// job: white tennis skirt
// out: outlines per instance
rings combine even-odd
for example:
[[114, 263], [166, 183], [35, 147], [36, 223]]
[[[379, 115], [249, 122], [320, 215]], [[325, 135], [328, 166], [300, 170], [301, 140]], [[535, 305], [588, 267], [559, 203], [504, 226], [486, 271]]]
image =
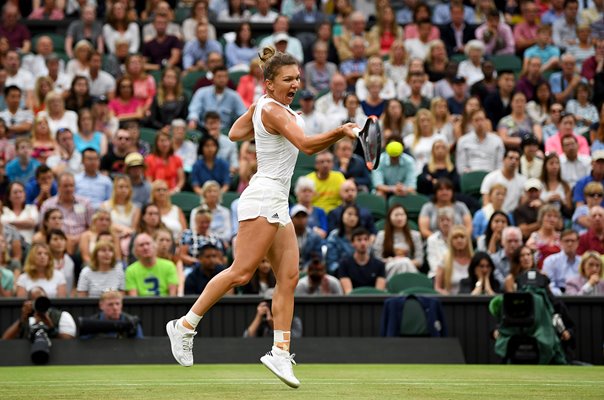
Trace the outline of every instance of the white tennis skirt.
[[269, 178], [254, 176], [249, 185], [244, 191], [240, 197], [238, 204], [238, 220], [242, 221], [254, 219], [258, 217], [263, 217], [267, 219], [269, 223], [279, 223], [282, 227], [291, 222], [289, 211], [289, 188], [279, 182]]

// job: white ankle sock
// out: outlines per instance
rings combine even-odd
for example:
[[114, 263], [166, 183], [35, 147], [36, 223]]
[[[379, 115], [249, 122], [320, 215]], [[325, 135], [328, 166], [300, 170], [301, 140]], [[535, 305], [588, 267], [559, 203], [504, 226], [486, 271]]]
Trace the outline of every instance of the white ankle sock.
[[[203, 316], [198, 315], [191, 311], [190, 311], [182, 318], [185, 320], [191, 325], [193, 329], [191, 330], [195, 330], [200, 321], [203, 317]], [[181, 324], [184, 327], [181, 320]]]
[[290, 353], [289, 352], [277, 347], [274, 344], [271, 350], [272, 353], [277, 356], [283, 356], [281, 357], [289, 356]]

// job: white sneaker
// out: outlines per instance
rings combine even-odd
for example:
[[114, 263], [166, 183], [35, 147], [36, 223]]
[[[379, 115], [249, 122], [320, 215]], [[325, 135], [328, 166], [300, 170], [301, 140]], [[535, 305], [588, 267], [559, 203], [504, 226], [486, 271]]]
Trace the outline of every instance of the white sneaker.
[[[295, 354], [290, 354], [280, 349], [273, 348], [273, 349], [264, 355], [260, 360], [265, 366], [287, 385], [293, 388], [297, 388], [300, 386], [300, 382], [294, 375], [292, 365], [296, 365], [294, 358]], [[287, 353], [287, 355], [283, 355], [282, 353]]]
[[176, 320], [169, 321], [166, 326], [166, 330], [171, 343], [172, 354], [178, 363], [183, 366], [188, 367], [193, 365], [193, 355], [192, 351], [193, 347], [193, 340], [197, 332], [195, 331], [181, 332], [187, 328], [183, 326], [180, 330], [178, 326], [179, 320], [175, 319]]

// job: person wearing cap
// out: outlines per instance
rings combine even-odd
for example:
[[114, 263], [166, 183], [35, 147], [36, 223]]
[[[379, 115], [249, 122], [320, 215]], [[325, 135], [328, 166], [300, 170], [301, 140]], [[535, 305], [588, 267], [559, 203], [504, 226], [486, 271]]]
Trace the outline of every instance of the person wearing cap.
[[[263, 39], [260, 43], [259, 48], [261, 49], [267, 46], [274, 46], [276, 44], [278, 36], [281, 33], [287, 35], [287, 47], [286, 52], [294, 57], [299, 63], [303, 63], [304, 59], [303, 47], [299, 39], [286, 34], [289, 30], [289, 20], [287, 16], [283, 15], [279, 15], [274, 21], [273, 26], [273, 33]], [[285, 36], [281, 35], [282, 39]]]
[[403, 152], [403, 144], [394, 140], [386, 145], [385, 152], [381, 154], [378, 168], [372, 172], [372, 184], [376, 194], [380, 195], [387, 198], [391, 195], [404, 196], [408, 194], [415, 193], [416, 189], [417, 175], [415, 167], [415, 160], [409, 155]]
[[[187, 276], [185, 283], [185, 295], [198, 295], [203, 292], [204, 288], [211, 279], [219, 273], [226, 269], [222, 264], [223, 254], [219, 248], [210, 242], [208, 242], [199, 249], [197, 257], [199, 263], [198, 267], [193, 269]], [[229, 294], [233, 294], [235, 292], [231, 289]]]
[[310, 227], [308, 226], [309, 214], [309, 210], [304, 206], [300, 204], [295, 204], [290, 211], [290, 215], [299, 246], [299, 252], [300, 256], [299, 261], [299, 265], [300, 271], [305, 271], [313, 258], [322, 257], [322, 246], [324, 243], [323, 239]]
[[509, 25], [502, 21], [498, 10], [494, 7], [487, 11], [487, 18], [486, 22], [478, 27], [475, 32], [476, 38], [485, 44], [485, 54], [490, 55], [515, 54], [515, 42], [511, 27]]
[[[584, 189], [587, 184], [594, 181], [604, 184], [604, 150], [597, 150], [592, 153], [591, 157], [592, 161], [591, 166], [592, 168], [590, 174], [579, 179], [575, 185], [573, 191], [573, 201], [577, 207], [586, 203], [585, 202]], [[601, 203], [604, 207], [604, 198]]]
[[90, 57], [89, 66], [89, 91], [91, 96], [96, 97], [104, 96], [108, 98], [113, 98], [115, 94], [116, 84], [115, 78], [110, 74], [102, 69], [102, 54], [94, 50]]
[[455, 162], [457, 171], [460, 175], [468, 172], [477, 171], [493, 171], [501, 168], [505, 148], [503, 142], [499, 136], [492, 132], [488, 131], [488, 122], [484, 109], [479, 109], [470, 114], [470, 119], [472, 130], [458, 139], [456, 147]]
[[590, 148], [585, 136], [575, 134], [574, 131], [576, 123], [574, 114], [562, 112], [560, 119], [559, 128], [558, 132], [547, 140], [545, 143], [545, 153], [554, 152], [559, 155], [563, 154], [562, 140], [567, 136], [573, 136], [576, 138], [578, 145], [578, 154], [590, 156]]
[[139, 152], [131, 152], [124, 159], [126, 175], [129, 177], [132, 185], [132, 202], [139, 207], [141, 207], [149, 202], [151, 194], [151, 184], [146, 178], [144, 173], [145, 169], [144, 157]]
[[308, 90], [302, 90], [300, 93], [300, 104], [301, 108], [300, 113], [305, 123], [304, 132], [307, 135], [314, 135], [325, 131], [326, 121], [324, 116], [316, 111], [315, 112], [314, 106], [315, 102], [313, 93]]
[[283, 32], [279, 32], [281, 33], [277, 33], [274, 37], [274, 46], [276, 50], [282, 53], [286, 53], [287, 51], [287, 45], [290, 37], [287, 33]]
[[522, 153], [520, 161], [520, 173], [528, 178], [540, 178], [541, 176], [544, 162], [543, 159], [537, 156], [539, 149], [539, 142], [536, 137], [531, 134], [523, 137], [521, 145]]
[[456, 115], [462, 115], [464, 111], [464, 106], [466, 101], [468, 97], [467, 92], [466, 78], [462, 76], [458, 75], [452, 79], [451, 83], [451, 87], [454, 95], [446, 99], [447, 105], [449, 110], [451, 114]]
[[572, 216], [572, 228], [579, 234], [586, 232], [590, 226], [589, 210], [595, 206], [599, 206], [604, 196], [604, 186], [599, 182], [589, 182], [584, 189], [584, 193], [586, 204], [576, 207]]
[[504, 154], [503, 163], [501, 168], [493, 171], [486, 175], [483, 179], [480, 190], [484, 206], [489, 203], [488, 194], [492, 185], [496, 183], [500, 183], [507, 187], [507, 191], [503, 206], [503, 210], [507, 213], [511, 212], [518, 207], [521, 198], [523, 194], [524, 185], [526, 181], [526, 177], [522, 175], [518, 172], [518, 168], [520, 159], [520, 154], [518, 149], [511, 148], [506, 150]]
[[540, 228], [541, 224], [537, 217], [538, 217], [539, 209], [545, 204], [541, 198], [541, 193], [543, 189], [543, 185], [539, 179], [535, 178], [527, 179], [523, 186], [525, 193], [525, 201], [513, 210], [514, 221], [521, 231], [525, 240], [534, 232]]

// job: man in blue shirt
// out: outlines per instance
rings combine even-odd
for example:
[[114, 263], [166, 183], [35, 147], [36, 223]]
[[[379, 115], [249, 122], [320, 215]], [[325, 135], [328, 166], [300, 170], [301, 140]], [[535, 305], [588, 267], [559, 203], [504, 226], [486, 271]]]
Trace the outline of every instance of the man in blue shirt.
[[[585, 200], [584, 189], [587, 184], [593, 181], [598, 182], [604, 184], [604, 150], [597, 150], [592, 153], [592, 170], [590, 174], [578, 180], [573, 190], [573, 202], [575, 202], [576, 207], [578, 207], [585, 204]], [[602, 202], [602, 206], [604, 206], [604, 199]]]
[[213, 72], [213, 85], [198, 89], [193, 96], [189, 105], [188, 120], [188, 125], [189, 129], [198, 129], [198, 123], [204, 119], [205, 115], [208, 111], [215, 111], [219, 113], [222, 127], [231, 127], [237, 118], [247, 111], [246, 108], [237, 92], [227, 87], [229, 78], [227, 69], [223, 66], [218, 66]]
[[6, 174], [11, 182], [16, 181], [22, 182], [24, 184], [35, 176], [35, 171], [38, 166], [40, 166], [40, 162], [33, 158], [32, 157], [32, 144], [30, 139], [26, 137], [19, 137], [16, 141], [16, 155], [18, 156], [6, 164]]
[[208, 39], [208, 25], [201, 23], [197, 25], [196, 34], [196, 39], [188, 41], [184, 46], [182, 62], [185, 71], [194, 71], [207, 69], [206, 66], [207, 57], [210, 52], [217, 52], [222, 54], [222, 47], [219, 41]]
[[111, 179], [105, 175], [100, 173], [99, 169], [100, 165], [100, 157], [94, 148], [86, 148], [82, 153], [82, 158], [84, 167], [84, 171], [75, 176], [75, 188], [76, 194], [85, 197], [89, 199], [93, 208], [98, 209], [104, 201], [108, 200], [111, 196], [113, 185]]
[[36, 169], [35, 178], [31, 178], [25, 185], [26, 195], [26, 204], [34, 204], [39, 208], [45, 200], [57, 194], [57, 184], [54, 179], [54, 175], [51, 169], [47, 165], [43, 164]]
[[400, 142], [392, 141], [386, 147], [386, 152], [381, 155], [378, 168], [372, 172], [372, 183], [377, 193], [385, 197], [393, 194], [399, 196], [403, 196], [416, 191], [416, 186], [417, 176], [414, 159], [410, 155], [403, 153], [403, 146]]
[[[220, 264], [223, 256], [220, 250], [215, 245], [208, 243], [199, 249], [199, 253], [198, 258], [199, 262], [199, 266], [192, 270], [187, 277], [185, 281], [185, 295], [198, 295], [203, 291], [210, 280], [219, 273], [223, 271], [226, 268]], [[226, 294], [232, 294], [233, 290], [232, 289]]]
[[579, 275], [579, 266], [581, 261], [581, 257], [577, 255], [577, 251], [579, 243], [579, 234], [571, 228], [562, 232], [560, 239], [562, 250], [545, 258], [543, 265], [543, 272], [550, 278], [550, 289], [554, 295], [561, 295], [565, 290], [566, 282], [569, 278], [573, 278]]

